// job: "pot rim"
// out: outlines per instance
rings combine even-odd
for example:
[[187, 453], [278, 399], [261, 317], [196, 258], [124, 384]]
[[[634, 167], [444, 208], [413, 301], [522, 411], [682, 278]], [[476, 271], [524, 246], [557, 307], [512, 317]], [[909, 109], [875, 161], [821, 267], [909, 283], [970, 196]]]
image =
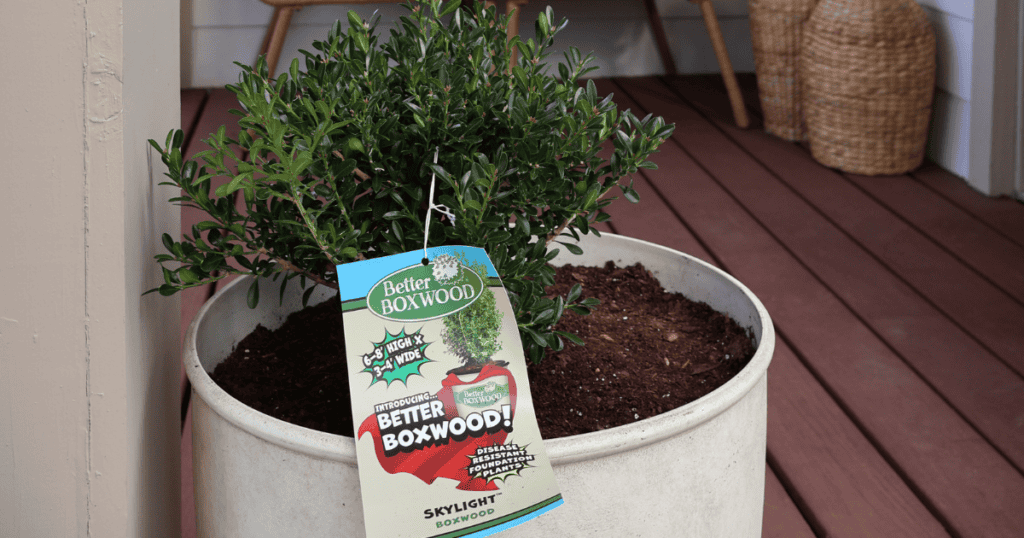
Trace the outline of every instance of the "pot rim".
[[[566, 437], [544, 440], [546, 451], [553, 464], [564, 464], [606, 456], [654, 443], [698, 426], [727, 410], [749, 392], [766, 373], [775, 347], [775, 333], [769, 314], [758, 298], [743, 284], [727, 273], [701, 260], [677, 250], [641, 240], [610, 233], [602, 233], [601, 237], [633, 244], [639, 247], [658, 250], [682, 258], [688, 263], [715, 274], [736, 288], [753, 306], [757, 314], [761, 335], [755, 354], [747, 365], [735, 376], [717, 389], [695, 401], [656, 416], [614, 428]], [[356, 465], [355, 443], [353, 438], [318, 431], [295, 425], [266, 415], [242, 403], [228, 394], [215, 383], [199, 362], [196, 344], [198, 329], [211, 306], [225, 293], [237, 286], [245, 285], [253, 276], [236, 279], [220, 290], [202, 306], [186, 332], [183, 354], [186, 372], [191, 382], [193, 395], [198, 395], [214, 412], [240, 429], [261, 439], [316, 457]]]

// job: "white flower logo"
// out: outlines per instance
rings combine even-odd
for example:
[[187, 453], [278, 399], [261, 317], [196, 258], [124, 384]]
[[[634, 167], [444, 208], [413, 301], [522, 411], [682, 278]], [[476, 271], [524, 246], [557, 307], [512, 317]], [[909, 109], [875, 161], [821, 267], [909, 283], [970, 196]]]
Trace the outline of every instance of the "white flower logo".
[[460, 265], [459, 261], [453, 256], [443, 254], [434, 258], [433, 263], [433, 276], [436, 281], [443, 283], [450, 281], [459, 275]]

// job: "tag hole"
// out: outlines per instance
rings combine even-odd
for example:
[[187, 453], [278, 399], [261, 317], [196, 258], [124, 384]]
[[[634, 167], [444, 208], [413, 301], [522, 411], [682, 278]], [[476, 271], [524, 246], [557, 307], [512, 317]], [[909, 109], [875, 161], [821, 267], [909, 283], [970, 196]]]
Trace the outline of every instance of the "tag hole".
[[424, 257], [421, 261], [422, 265], [426, 266], [427, 264], [428, 266], [429, 262], [428, 258]]

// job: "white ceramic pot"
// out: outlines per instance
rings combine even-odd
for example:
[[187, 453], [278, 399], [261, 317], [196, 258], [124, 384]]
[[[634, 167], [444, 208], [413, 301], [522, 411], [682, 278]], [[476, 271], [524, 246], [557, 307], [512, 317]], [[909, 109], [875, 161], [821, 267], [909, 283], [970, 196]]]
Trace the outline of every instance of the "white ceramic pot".
[[[504, 537], [755, 537], [761, 534], [765, 471], [766, 427], [766, 373], [776, 343], [772, 323], [762, 304], [745, 286], [724, 272], [681, 252], [630, 238], [605, 233], [601, 238], [586, 235], [580, 243], [585, 255], [561, 254], [555, 263], [599, 266], [611, 259], [621, 266], [642, 262], [668, 290], [680, 292], [725, 313], [753, 332], [759, 346], [752, 360], [737, 376], [705, 397], [664, 414], [613, 429], [544, 441], [566, 505], [500, 535]], [[240, 279], [221, 290], [202, 309], [186, 333], [184, 360], [192, 386], [195, 497], [200, 538], [365, 537], [354, 440], [296, 426], [257, 412], [224, 393], [207, 375], [257, 323], [273, 329], [300, 306], [299, 293], [287, 297], [280, 308], [275, 300], [262, 301], [255, 311], [246, 306], [247, 279]], [[327, 289], [313, 297], [312, 303], [332, 298]]]

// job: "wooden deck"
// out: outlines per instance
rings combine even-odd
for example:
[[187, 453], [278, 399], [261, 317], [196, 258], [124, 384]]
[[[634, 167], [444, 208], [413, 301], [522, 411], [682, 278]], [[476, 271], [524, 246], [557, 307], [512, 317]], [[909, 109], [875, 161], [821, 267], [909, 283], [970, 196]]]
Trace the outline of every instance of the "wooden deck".
[[[818, 165], [805, 148], [762, 132], [753, 76], [740, 76], [754, 124], [747, 131], [735, 128], [721, 79], [709, 76], [598, 80], [600, 94], [615, 93], [618, 105], [642, 115], [652, 111], [678, 126], [655, 160], [661, 168], [635, 178], [642, 204], [617, 203], [610, 206], [614, 231], [688, 252], [730, 272], [759, 295], [774, 320], [779, 339], [769, 374], [768, 463], [763, 537], [777, 538], [832, 537], [1024, 537], [1024, 204], [1007, 199], [989, 199], [971, 190], [963, 181], [931, 164], [904, 176], [868, 177], [846, 174]], [[231, 95], [224, 91], [183, 90], [182, 123], [191, 140], [204, 137], [221, 124], [233, 123]], [[194, 537], [190, 439], [186, 426], [183, 442], [183, 536]], [[210, 290], [197, 290], [183, 300], [183, 328], [189, 322]], [[185, 213], [182, 228], [188, 230], [196, 216]], [[187, 149], [197, 152], [201, 143], [192, 141]]]

